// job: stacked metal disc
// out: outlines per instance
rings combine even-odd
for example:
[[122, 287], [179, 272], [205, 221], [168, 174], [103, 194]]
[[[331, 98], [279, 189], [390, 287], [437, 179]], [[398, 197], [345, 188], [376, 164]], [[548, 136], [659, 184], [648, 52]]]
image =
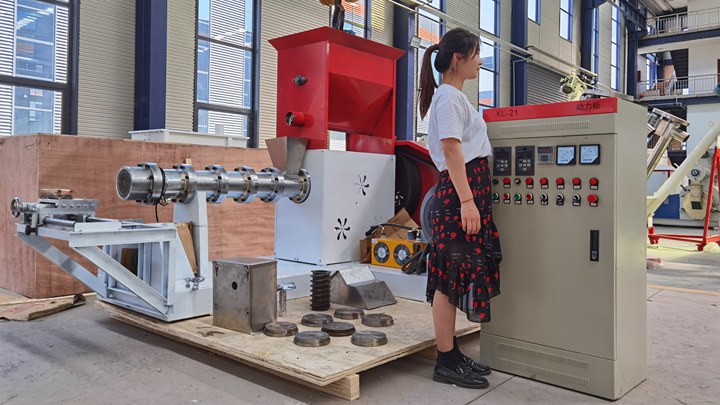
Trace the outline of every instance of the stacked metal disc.
[[324, 346], [330, 343], [330, 337], [327, 332], [317, 331], [305, 331], [297, 334], [294, 339], [294, 343], [299, 346], [308, 347], [315, 347]]
[[372, 327], [381, 327], [392, 326], [394, 323], [392, 316], [382, 313], [377, 314], [365, 314], [362, 320], [362, 324]]
[[358, 331], [353, 334], [351, 338], [351, 343], [357, 346], [368, 347], [374, 347], [378, 346], [385, 345], [388, 341], [385, 333], [376, 331]]
[[331, 322], [322, 326], [321, 330], [327, 333], [331, 336], [349, 336], [355, 333], [355, 328], [353, 324], [346, 322]]
[[311, 278], [311, 309], [314, 311], [322, 311], [330, 309], [330, 271], [326, 270], [313, 270]]
[[321, 327], [326, 324], [333, 322], [332, 316], [325, 314], [307, 314], [302, 317], [301, 324], [306, 326], [315, 327]]
[[298, 328], [296, 324], [291, 322], [271, 322], [266, 324], [263, 331], [265, 335], [272, 337], [284, 337], [296, 335], [298, 332]]
[[361, 319], [364, 315], [364, 310], [357, 308], [353, 308], [346, 307], [342, 308], [335, 309], [334, 316], [339, 319], [348, 320]]

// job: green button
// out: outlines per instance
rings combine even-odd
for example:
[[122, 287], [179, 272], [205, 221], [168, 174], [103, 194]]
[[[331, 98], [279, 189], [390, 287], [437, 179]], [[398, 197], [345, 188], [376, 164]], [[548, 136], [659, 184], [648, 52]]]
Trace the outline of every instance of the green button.
[[499, 193], [493, 193], [492, 198], [496, 200], [499, 199]]
[[517, 201], [521, 201], [522, 197], [520, 194], [515, 194], [514, 196], [514, 200]]

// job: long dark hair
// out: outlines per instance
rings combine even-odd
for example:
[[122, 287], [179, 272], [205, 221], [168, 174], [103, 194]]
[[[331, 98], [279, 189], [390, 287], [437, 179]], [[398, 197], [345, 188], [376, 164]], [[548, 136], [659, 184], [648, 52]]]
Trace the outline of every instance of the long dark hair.
[[421, 67], [420, 86], [419, 97], [421, 118], [424, 118], [429, 109], [435, 90], [438, 86], [435, 80], [431, 65], [431, 57], [434, 51], [438, 51], [434, 64], [435, 69], [441, 73], [445, 73], [450, 67], [453, 55], [457, 53], [461, 54], [463, 59], [468, 57], [472, 57], [479, 52], [479, 37], [476, 35], [462, 28], [456, 28], [447, 32], [442, 38], [438, 44], [434, 44], [426, 48]]

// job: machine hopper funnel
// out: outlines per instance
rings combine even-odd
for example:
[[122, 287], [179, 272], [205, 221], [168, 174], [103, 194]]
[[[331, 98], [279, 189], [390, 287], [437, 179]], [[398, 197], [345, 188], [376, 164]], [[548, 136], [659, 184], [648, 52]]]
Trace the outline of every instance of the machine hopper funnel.
[[302, 138], [285, 136], [266, 140], [266, 144], [268, 149], [273, 166], [288, 175], [295, 176], [299, 173], [307, 147], [308, 139]]

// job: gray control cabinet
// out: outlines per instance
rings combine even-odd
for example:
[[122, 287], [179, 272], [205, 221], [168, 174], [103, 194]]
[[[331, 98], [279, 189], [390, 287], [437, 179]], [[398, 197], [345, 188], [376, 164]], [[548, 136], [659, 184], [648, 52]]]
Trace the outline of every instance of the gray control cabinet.
[[498, 370], [610, 399], [618, 399], [646, 378], [646, 173], [646, 110], [642, 107], [619, 99], [570, 103], [570, 115], [558, 117], [558, 107], [527, 111], [530, 106], [497, 110], [515, 110], [514, 118], [494, 121], [488, 116], [488, 130], [492, 145], [505, 162], [490, 165], [495, 171], [493, 215], [500, 232], [503, 255], [500, 273], [502, 294], [492, 300], [492, 322], [483, 325], [481, 336], [481, 361]]

